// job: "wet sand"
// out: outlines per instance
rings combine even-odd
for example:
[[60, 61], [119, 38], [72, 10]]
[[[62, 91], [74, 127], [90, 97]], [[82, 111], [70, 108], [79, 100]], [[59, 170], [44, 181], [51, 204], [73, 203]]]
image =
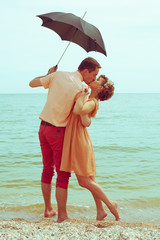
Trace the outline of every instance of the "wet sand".
[[77, 239], [78, 240], [84, 239], [89, 240], [98, 240], [102, 239], [102, 240], [106, 239], [117, 240], [123, 239], [128, 240], [132, 240], [136, 239], [141, 240], [160, 240], [160, 225], [154, 225], [142, 223], [129, 223], [118, 221], [120, 222], [106, 221], [85, 221], [73, 219], [71, 220], [65, 221], [62, 223], [57, 223], [52, 219], [42, 218], [40, 221], [34, 222], [27, 221], [23, 219], [0, 220], [0, 240], [9, 240], [7, 239], [14, 240], [28, 239], [35, 240], [33, 239], [39, 240], [43, 239], [44, 240], [50, 240], [54, 239], [61, 240], [59, 239], [73, 240]]

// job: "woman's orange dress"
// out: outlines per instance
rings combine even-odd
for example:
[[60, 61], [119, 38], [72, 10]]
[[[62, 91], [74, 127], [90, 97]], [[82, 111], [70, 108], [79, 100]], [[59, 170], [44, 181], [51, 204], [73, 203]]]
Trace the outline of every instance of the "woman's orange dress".
[[[92, 144], [87, 128], [82, 125], [80, 116], [73, 113], [72, 112], [70, 119], [66, 128], [63, 146], [63, 150], [62, 157], [61, 166], [60, 170], [63, 171], [70, 172], [74, 171], [76, 175], [85, 176], [95, 176], [96, 174], [96, 168], [94, 152]], [[95, 117], [96, 114], [98, 109], [98, 102], [94, 97], [93, 99], [89, 99], [88, 101], [93, 100], [95, 101], [95, 108], [91, 114], [90, 113], [90, 117]]]

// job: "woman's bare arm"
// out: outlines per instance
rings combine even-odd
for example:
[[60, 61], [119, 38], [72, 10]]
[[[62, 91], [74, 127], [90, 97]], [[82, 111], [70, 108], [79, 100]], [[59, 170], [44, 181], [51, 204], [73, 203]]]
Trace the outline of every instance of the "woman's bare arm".
[[82, 125], [85, 127], [89, 127], [91, 123], [91, 119], [88, 115], [88, 114], [84, 115], [80, 115]]
[[95, 102], [91, 100], [92, 101], [89, 101], [85, 102], [86, 94], [83, 95], [77, 99], [77, 100], [74, 107], [73, 112], [74, 113], [79, 115], [83, 115], [88, 114], [94, 110], [95, 106]]

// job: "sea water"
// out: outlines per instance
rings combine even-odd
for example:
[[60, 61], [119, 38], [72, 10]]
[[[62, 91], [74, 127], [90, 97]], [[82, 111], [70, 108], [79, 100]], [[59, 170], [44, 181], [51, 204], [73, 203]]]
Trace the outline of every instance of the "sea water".
[[[159, 108], [160, 104], [160, 94], [123, 94], [117, 93], [110, 100], [99, 103], [99, 110], [91, 125], [88, 129], [91, 137], [95, 153], [97, 170], [96, 180], [103, 189], [109, 198], [118, 202], [120, 215], [122, 221], [131, 222], [143, 222], [155, 224], [160, 224], [160, 112]], [[42, 165], [41, 154], [38, 137], [38, 132], [40, 123], [39, 116], [46, 101], [47, 95], [43, 93], [41, 94], [0, 94], [0, 201], [0, 219], [23, 218], [27, 220], [38, 220], [43, 217], [44, 207], [40, 181], [42, 169]], [[82, 219], [93, 220], [96, 218], [96, 210], [94, 201], [89, 191], [79, 186], [74, 173], [72, 173], [69, 186], [67, 208], [70, 217], [74, 217]], [[52, 199], [53, 205], [56, 209], [55, 190], [55, 176], [53, 182]], [[108, 213], [108, 219], [115, 219], [104, 206]]]

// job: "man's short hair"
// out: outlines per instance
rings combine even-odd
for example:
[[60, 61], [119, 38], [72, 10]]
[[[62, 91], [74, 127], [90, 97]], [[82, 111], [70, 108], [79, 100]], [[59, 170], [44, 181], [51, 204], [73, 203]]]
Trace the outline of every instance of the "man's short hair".
[[93, 71], [97, 68], [101, 68], [100, 64], [93, 58], [89, 57], [85, 59], [80, 63], [80, 64], [78, 68], [79, 71], [83, 71], [84, 69], [88, 69], [90, 73], [91, 72]]

